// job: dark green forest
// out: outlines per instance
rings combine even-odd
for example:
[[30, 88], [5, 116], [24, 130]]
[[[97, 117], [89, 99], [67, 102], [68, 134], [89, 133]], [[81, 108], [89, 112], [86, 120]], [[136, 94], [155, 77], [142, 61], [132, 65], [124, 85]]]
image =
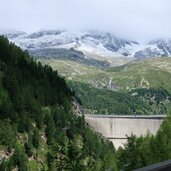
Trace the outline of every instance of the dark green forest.
[[92, 86], [88, 84], [85, 84], [78, 82], [69, 81], [68, 84], [75, 92], [76, 96], [79, 97], [80, 100], [83, 106], [87, 111], [88, 113], [99, 114], [107, 114], [126, 115], [135, 114], [140, 115], [161, 114], [167, 114], [169, 111], [169, 107], [171, 103], [171, 95], [167, 90], [162, 87], [156, 88], [151, 88], [147, 89], [143, 88], [135, 89], [128, 92], [119, 92], [106, 89], [99, 89]]
[[93, 132], [86, 124], [83, 116], [80, 117], [73, 114], [72, 105], [74, 94], [68, 87], [64, 79], [59, 76], [57, 72], [47, 65], [43, 66], [39, 63], [35, 62], [26, 51], [23, 51], [5, 38], [1, 36], [0, 39], [0, 127], [0, 171], [10, 171], [17, 168], [20, 171], [35, 171], [39, 170], [44, 171], [69, 170], [73, 171], [88, 170], [96, 171], [103, 170], [117, 170], [115, 150], [111, 142], [107, 141], [99, 135]]
[[[128, 138], [128, 142], [117, 150], [113, 146], [113, 144], [89, 128], [85, 122], [84, 116], [77, 116], [73, 110], [73, 100], [78, 98], [75, 93], [68, 88], [64, 78], [60, 77], [57, 72], [52, 70], [52, 68], [46, 65], [44, 66], [30, 57], [27, 51], [23, 51], [5, 38], [0, 35], [0, 127], [0, 171], [10, 171], [16, 169], [20, 171], [110, 171], [124, 170], [127, 171], [154, 163], [166, 160], [171, 158], [171, 118], [169, 115], [162, 124], [156, 136], [148, 135], [144, 137], [137, 137], [133, 135]], [[154, 102], [150, 100], [155, 96], [159, 106], [166, 98], [170, 98], [168, 92], [158, 88], [158, 90], [138, 90], [138, 100], [135, 104], [135, 110], [138, 110], [137, 105], [147, 106], [145, 103], [141, 103], [144, 97], [149, 98], [149, 104]], [[136, 101], [137, 97], [124, 96], [119, 94], [115, 94], [118, 100], [117, 104], [122, 104], [124, 98], [128, 102], [132, 99]], [[121, 113], [131, 109], [125, 107], [121, 110], [119, 105], [118, 111], [121, 111]], [[99, 96], [101, 95], [99, 91]]]
[[128, 137], [128, 142], [123, 146], [125, 147], [120, 147], [117, 151], [117, 159], [118, 169], [120, 170], [129, 171], [134, 169], [139, 168], [156, 163], [158, 163], [162, 161], [167, 161], [165, 160], [171, 159], [171, 116], [169, 115], [163, 122], [159, 130], [155, 136], [148, 134], [147, 136], [143, 137], [135, 137], [137, 136], [133, 135], [130, 137]]

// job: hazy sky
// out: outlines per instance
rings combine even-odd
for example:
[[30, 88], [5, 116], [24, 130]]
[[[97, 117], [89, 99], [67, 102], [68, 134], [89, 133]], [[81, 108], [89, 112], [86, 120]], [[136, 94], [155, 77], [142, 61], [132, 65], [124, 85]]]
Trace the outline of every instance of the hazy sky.
[[164, 38], [168, 37], [171, 38], [171, 0], [0, 0], [0, 29], [11, 29], [20, 30], [28, 32], [32, 32], [41, 29], [61, 29], [84, 30], [90, 30], [109, 31], [113, 32], [116, 36], [130, 39], [141, 40], [147, 40], [159, 38], [164, 37]]

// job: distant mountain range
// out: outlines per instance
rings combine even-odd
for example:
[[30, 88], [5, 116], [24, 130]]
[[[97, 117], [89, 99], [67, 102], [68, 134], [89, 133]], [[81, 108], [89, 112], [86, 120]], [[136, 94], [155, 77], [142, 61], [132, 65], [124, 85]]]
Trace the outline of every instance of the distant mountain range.
[[121, 65], [133, 60], [146, 58], [151, 57], [167, 57], [171, 56], [171, 39], [163, 39], [152, 41], [147, 44], [143, 45], [135, 41], [124, 40], [116, 37], [111, 33], [107, 32], [97, 32], [93, 31], [85, 32], [77, 32], [62, 30], [44, 30], [28, 34], [24, 32], [16, 31], [8, 31], [1, 33], [7, 37], [13, 42], [14, 42], [22, 48], [28, 50], [32, 54], [39, 57], [44, 57], [57, 58], [61, 57], [73, 60], [85, 62], [91, 65], [97, 65], [104, 66], [113, 65], [113, 66], [117, 65]]

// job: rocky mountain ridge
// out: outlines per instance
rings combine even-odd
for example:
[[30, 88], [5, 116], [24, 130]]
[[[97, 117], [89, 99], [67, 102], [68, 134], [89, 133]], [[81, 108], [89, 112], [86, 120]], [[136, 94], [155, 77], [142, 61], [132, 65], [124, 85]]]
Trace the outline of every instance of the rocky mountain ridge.
[[[22, 48], [30, 51], [34, 55], [40, 57], [59, 57], [57, 51], [60, 51], [61, 56], [61, 48], [65, 51], [69, 51], [74, 49], [77, 54], [77, 58], [81, 53], [81, 58], [85, 60], [93, 59], [107, 62], [109, 66], [110, 65], [114, 66], [121, 65], [133, 60], [146, 58], [151, 57], [167, 57], [171, 56], [171, 39], [163, 39], [152, 41], [146, 44], [141, 44], [135, 41], [124, 40], [116, 37], [114, 34], [107, 32], [95, 32], [97, 31], [78, 32], [62, 30], [43, 30], [29, 34], [24, 32], [16, 31], [9, 31], [1, 33], [10, 39], [10, 41], [14, 42]], [[44, 49], [44, 53], [40, 55], [40, 50]], [[71, 56], [74, 57], [71, 53], [68, 58]], [[55, 54], [53, 53], [55, 48]], [[62, 54], [66, 54], [65, 52]]]

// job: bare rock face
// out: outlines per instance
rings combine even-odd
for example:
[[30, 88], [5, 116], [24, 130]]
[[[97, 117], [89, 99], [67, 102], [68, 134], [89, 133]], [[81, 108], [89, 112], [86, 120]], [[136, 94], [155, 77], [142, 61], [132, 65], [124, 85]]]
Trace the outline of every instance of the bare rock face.
[[1, 151], [0, 153], [0, 164], [5, 158], [5, 153], [4, 155]]
[[74, 113], [76, 116], [80, 116], [85, 113], [86, 113], [85, 109], [79, 104], [75, 98], [73, 98], [72, 104], [72, 108]]

